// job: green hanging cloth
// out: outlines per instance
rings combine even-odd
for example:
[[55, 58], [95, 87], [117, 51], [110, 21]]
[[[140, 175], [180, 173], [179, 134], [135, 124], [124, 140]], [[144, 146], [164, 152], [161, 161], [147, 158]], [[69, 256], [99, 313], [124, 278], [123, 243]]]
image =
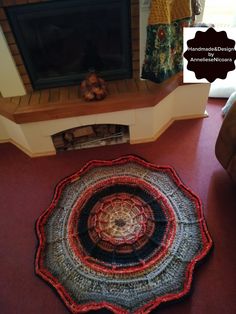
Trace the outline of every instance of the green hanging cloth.
[[145, 57], [142, 72], [142, 78], [150, 80], [159, 83], [169, 78], [179, 72], [183, 70], [183, 59], [182, 55], [183, 49], [183, 27], [187, 27], [191, 25], [192, 15], [191, 0], [151, 0], [151, 6], [147, 29], [147, 37]]

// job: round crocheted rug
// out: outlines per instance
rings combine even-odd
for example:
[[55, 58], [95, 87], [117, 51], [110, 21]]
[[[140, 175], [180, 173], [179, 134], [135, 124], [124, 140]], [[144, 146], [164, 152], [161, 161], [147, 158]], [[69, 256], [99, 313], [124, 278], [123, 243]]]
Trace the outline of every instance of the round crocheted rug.
[[180, 298], [189, 292], [191, 284], [193, 271], [196, 263], [206, 255], [212, 244], [203, 216], [200, 199], [182, 183], [172, 168], [168, 167], [157, 166], [133, 156], [127, 156], [111, 161], [102, 161], [94, 160], [88, 163], [79, 171], [63, 180], [57, 185], [52, 203], [37, 221], [37, 231], [39, 242], [36, 258], [36, 273], [53, 286], [72, 313], [79, 313], [104, 308], [111, 310], [115, 313], [148, 313], [161, 303]]

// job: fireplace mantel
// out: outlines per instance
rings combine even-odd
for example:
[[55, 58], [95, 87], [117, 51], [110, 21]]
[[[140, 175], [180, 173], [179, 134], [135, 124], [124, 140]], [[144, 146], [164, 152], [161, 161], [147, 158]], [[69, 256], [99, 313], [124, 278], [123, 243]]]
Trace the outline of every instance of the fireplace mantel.
[[115, 112], [134, 109], [145, 108], [150, 108], [154, 106], [176, 89], [178, 86], [182, 85], [182, 75], [179, 74], [160, 84], [153, 83], [149, 81], [137, 79], [133, 79], [107, 82], [109, 95], [101, 101], [86, 102], [81, 98], [79, 86], [74, 86], [55, 88], [28, 93], [27, 95], [7, 98], [0, 98], [0, 114], [18, 124], [66, 118], [70, 117]]

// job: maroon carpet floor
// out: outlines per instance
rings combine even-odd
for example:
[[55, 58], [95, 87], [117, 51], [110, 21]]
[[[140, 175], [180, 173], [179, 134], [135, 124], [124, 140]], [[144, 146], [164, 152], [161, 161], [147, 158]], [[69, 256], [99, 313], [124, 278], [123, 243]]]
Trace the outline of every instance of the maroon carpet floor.
[[[131, 146], [127, 144], [61, 153], [55, 156], [42, 158], [31, 159], [11, 144], [0, 144], [0, 207], [1, 211], [0, 232], [0, 313], [5, 314], [65, 314], [69, 312], [51, 287], [34, 274], [34, 257], [37, 245], [37, 240], [34, 227], [36, 220], [48, 206], [51, 200], [56, 183], [66, 176], [78, 170], [86, 162], [92, 159], [112, 159], [125, 154], [135, 154], [157, 164], [173, 166], [181, 178], [202, 200], [208, 227], [214, 242], [214, 249], [203, 263], [196, 268], [191, 295], [176, 304], [168, 304], [157, 309], [152, 313], [173, 314], [232, 314], [236, 313], [236, 210], [236, 188], [215, 158], [214, 147], [217, 135], [222, 122], [221, 109], [226, 100], [217, 100], [209, 99], [208, 109], [209, 118], [180, 121], [174, 123], [156, 142]], [[104, 309], [99, 313], [108, 313]]]

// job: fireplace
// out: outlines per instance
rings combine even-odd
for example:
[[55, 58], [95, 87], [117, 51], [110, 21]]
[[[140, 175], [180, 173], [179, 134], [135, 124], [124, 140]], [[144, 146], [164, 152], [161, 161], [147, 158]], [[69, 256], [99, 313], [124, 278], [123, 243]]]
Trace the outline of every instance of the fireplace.
[[63, 0], [61, 1], [53, 1], [23, 5], [11, 6], [7, 8], [7, 15], [11, 25], [15, 38], [33, 87], [35, 89], [78, 84], [90, 70], [98, 71], [101, 76], [106, 80], [112, 80], [123, 79], [132, 77], [131, 21], [130, 6], [130, 0]]
[[[5, 132], [0, 132], [0, 142], [11, 142], [32, 157], [55, 154], [57, 150], [67, 150], [80, 148], [89, 147], [95, 144], [102, 145], [106, 144], [120, 143], [120, 140], [131, 143], [142, 143], [155, 140], [174, 120], [205, 116], [205, 107], [209, 90], [209, 84], [199, 84], [181, 85], [181, 76], [177, 75], [162, 84], [156, 84], [150, 81], [140, 80], [140, 44], [139, 40], [140, 30], [139, 24], [143, 25], [144, 17], [140, 22], [139, 5], [139, 0], [130, 0], [131, 10], [132, 68], [132, 79], [124, 79], [108, 82], [109, 95], [103, 101], [86, 103], [80, 96], [78, 83], [72, 86], [43, 89], [39, 91], [33, 91], [32, 86], [9, 21], [9, 17], [6, 13], [8, 8], [24, 4], [27, 7], [39, 3], [44, 4], [57, 2], [48, 0], [1, 0], [0, 5], [0, 24], [3, 31], [0, 38], [6, 49], [10, 61], [14, 61], [28, 94], [22, 96], [10, 95], [0, 99], [0, 127]], [[189, 96], [194, 95], [193, 101], [189, 107]], [[7, 59], [3, 57], [3, 62]]]

